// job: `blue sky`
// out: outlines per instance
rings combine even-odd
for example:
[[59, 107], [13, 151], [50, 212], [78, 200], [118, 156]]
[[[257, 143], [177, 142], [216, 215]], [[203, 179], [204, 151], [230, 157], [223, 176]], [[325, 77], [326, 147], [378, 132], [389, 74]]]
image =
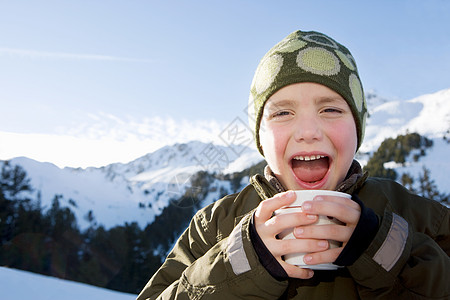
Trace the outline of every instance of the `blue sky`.
[[255, 68], [267, 50], [291, 32], [298, 29], [323, 31], [348, 47], [356, 58], [365, 90], [375, 90], [384, 98], [407, 99], [449, 88], [450, 54], [450, 3], [444, 0], [348, 1], [259, 1], [255, 0], [229, 1], [146, 1], [142, 0], [12, 1], [0, 0], [0, 101], [2, 112], [0, 120], [0, 159], [24, 156], [65, 166], [81, 167], [99, 166], [118, 161], [125, 162], [155, 150], [163, 145], [197, 139], [207, 142], [215, 140], [222, 130], [237, 118], [244, 120], [249, 88]]

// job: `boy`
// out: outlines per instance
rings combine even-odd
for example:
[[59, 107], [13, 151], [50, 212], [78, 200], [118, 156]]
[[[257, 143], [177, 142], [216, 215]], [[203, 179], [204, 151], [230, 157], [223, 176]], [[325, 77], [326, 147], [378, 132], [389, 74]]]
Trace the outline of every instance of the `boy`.
[[[450, 211], [438, 203], [412, 194], [393, 181], [368, 177], [353, 158], [362, 141], [367, 111], [362, 88], [354, 59], [346, 48], [324, 34], [298, 31], [291, 34], [271, 49], [260, 62], [251, 86], [250, 109], [256, 123], [255, 138], [258, 149], [268, 162], [264, 174], [251, 177], [251, 183], [238, 194], [230, 195], [199, 211], [178, 241], [162, 266], [154, 275], [137, 299], [375, 299], [450, 299], [450, 257]], [[352, 195], [352, 200], [339, 197], [317, 196], [313, 201], [305, 202], [301, 213], [274, 216], [274, 211], [293, 202], [296, 195], [290, 190], [321, 189], [341, 191]], [[298, 252], [308, 252], [304, 259], [306, 264], [333, 263], [341, 267], [332, 271], [317, 271], [288, 264], [282, 260], [284, 255]], [[319, 215], [333, 216], [344, 225], [317, 226], [313, 225]], [[294, 228], [295, 240], [279, 240], [276, 236], [286, 228]], [[342, 241], [342, 247], [329, 249], [328, 239]]]

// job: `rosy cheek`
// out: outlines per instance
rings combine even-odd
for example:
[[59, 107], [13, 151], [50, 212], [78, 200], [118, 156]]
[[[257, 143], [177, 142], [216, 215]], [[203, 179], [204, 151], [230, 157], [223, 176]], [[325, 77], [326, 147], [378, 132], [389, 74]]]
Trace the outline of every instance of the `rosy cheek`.
[[275, 149], [275, 152], [279, 155], [283, 155], [286, 147], [287, 139], [287, 133], [285, 130], [277, 129], [273, 131], [273, 141]]
[[332, 128], [333, 143], [335, 147], [341, 155], [345, 156], [349, 156], [353, 157], [355, 153], [357, 144], [356, 128], [353, 122], [336, 122]]
[[273, 126], [275, 127], [268, 127], [264, 133], [264, 139], [263, 150], [267, 161], [271, 167], [273, 171], [279, 173], [284, 156], [286, 147], [286, 131], [280, 128]]

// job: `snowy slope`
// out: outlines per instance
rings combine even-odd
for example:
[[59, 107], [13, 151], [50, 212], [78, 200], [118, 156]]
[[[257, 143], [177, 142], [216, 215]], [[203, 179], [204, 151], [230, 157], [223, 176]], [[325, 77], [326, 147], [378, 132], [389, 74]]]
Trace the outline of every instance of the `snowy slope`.
[[[370, 153], [376, 150], [381, 143], [387, 138], [394, 138], [399, 135], [408, 133], [416, 132], [428, 138], [433, 141], [433, 147], [426, 151], [426, 156], [420, 158], [418, 162], [411, 160], [403, 166], [392, 164], [391, 166], [396, 170], [400, 177], [405, 172], [417, 178], [422, 171], [424, 166], [430, 170], [432, 177], [441, 193], [450, 193], [450, 183], [447, 178], [450, 171], [450, 163], [446, 158], [450, 153], [450, 145], [448, 142], [450, 139], [450, 89], [446, 89], [432, 94], [425, 95], [409, 100], [403, 100], [390, 101], [371, 94], [368, 98], [368, 104], [370, 116], [367, 121], [366, 132], [363, 144], [360, 149], [361, 153]], [[360, 160], [364, 165], [368, 155], [360, 155]]]
[[137, 295], [122, 293], [96, 287], [80, 283], [73, 282], [19, 270], [0, 267], [0, 278], [1, 286], [0, 299], [5, 300], [22, 300], [26, 299], [41, 300], [52, 300], [56, 299], [73, 300], [97, 300], [101, 299], [116, 300], [130, 300], [135, 299]]

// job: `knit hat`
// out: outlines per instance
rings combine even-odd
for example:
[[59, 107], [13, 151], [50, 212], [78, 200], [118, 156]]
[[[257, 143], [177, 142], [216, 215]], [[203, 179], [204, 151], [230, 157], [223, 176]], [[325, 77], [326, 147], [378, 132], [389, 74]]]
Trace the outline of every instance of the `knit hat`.
[[357, 70], [356, 63], [348, 49], [322, 33], [312, 31], [308, 32], [297, 31], [292, 33], [276, 45], [263, 57], [258, 66], [252, 82], [249, 100], [249, 117], [250, 123], [255, 122], [255, 138], [257, 147], [261, 154], [263, 153], [260, 143], [260, 137], [259, 133], [261, 120], [265, 103], [270, 96], [280, 89], [291, 84], [303, 82], [312, 82], [324, 85], [338, 93], [346, 100], [352, 112], [356, 124], [358, 143], [358, 149], [363, 140], [367, 110], [363, 89]]

